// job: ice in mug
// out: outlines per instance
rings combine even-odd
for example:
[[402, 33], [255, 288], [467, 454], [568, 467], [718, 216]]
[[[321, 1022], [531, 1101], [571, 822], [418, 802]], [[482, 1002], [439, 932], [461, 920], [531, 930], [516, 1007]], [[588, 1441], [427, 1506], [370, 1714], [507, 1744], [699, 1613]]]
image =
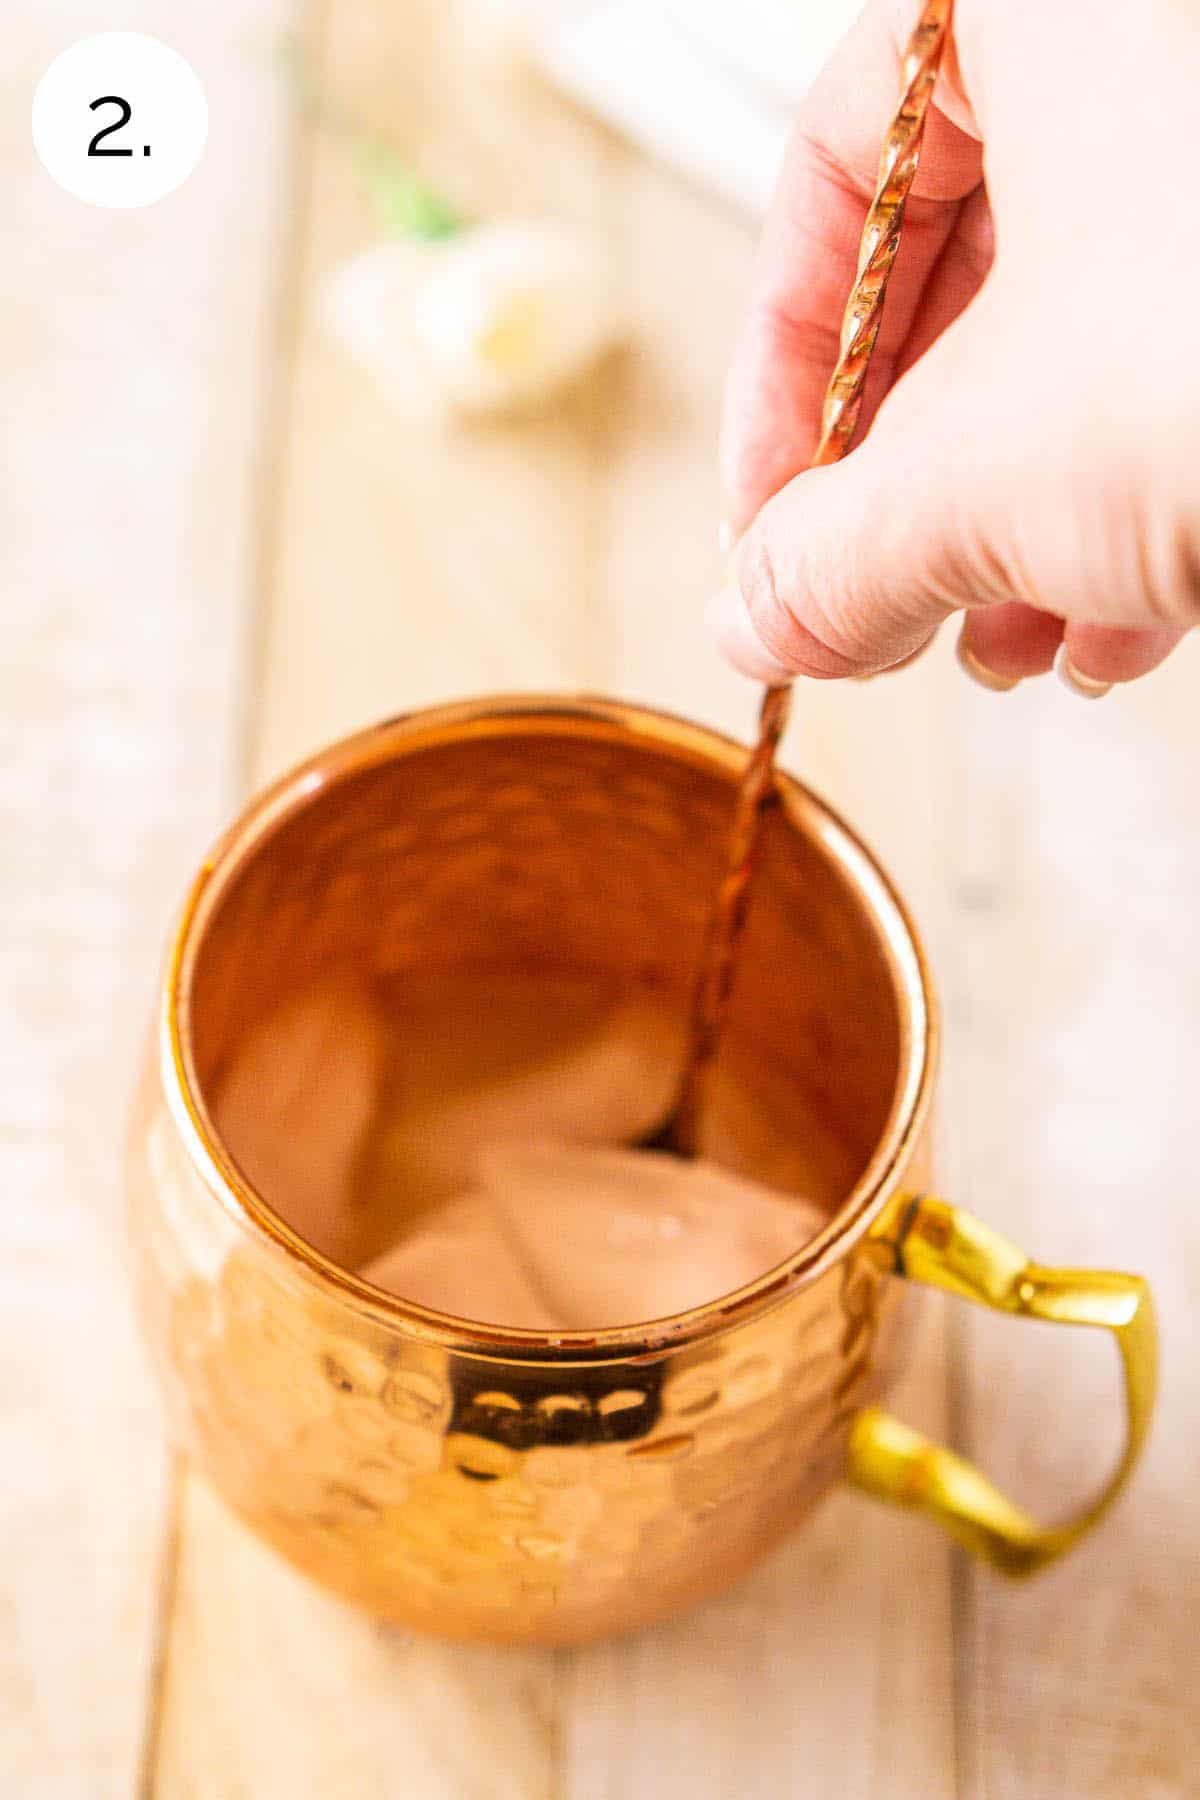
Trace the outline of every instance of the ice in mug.
[[629, 1148], [665, 1107], [678, 1060], [678, 1025], [650, 1000], [620, 1001], [594, 1013], [566, 983], [556, 997], [518, 980], [492, 977], [455, 1017], [436, 996], [380, 996], [338, 983], [314, 987], [266, 1019], [249, 1039], [221, 1085], [215, 1108], [218, 1125], [246, 1177], [300, 1235], [377, 1286], [425, 1307], [492, 1324], [543, 1330], [598, 1329], [676, 1314], [738, 1289], [793, 1253], [826, 1222], [816, 1202], [719, 1165], [750, 1162], [775, 1138], [745, 1089], [725, 1080], [716, 1091], [709, 1156], [693, 1163]]

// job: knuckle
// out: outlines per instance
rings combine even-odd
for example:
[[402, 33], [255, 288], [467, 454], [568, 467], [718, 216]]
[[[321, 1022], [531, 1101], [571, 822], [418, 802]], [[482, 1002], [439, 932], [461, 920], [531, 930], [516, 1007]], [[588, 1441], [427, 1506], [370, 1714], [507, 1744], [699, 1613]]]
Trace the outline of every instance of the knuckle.
[[1154, 621], [1162, 624], [1190, 629], [1200, 624], [1200, 519], [1186, 515], [1173, 520], [1161, 533], [1162, 551], [1157, 557], [1149, 549], [1143, 553], [1143, 582], [1148, 608]]
[[838, 633], [819, 605], [790, 590], [793, 584], [782, 582], [769, 544], [763, 536], [749, 542], [740, 562], [739, 577], [742, 596], [754, 629], [770, 653], [800, 676], [828, 679], [859, 673], [863, 667], [863, 659]]
[[1137, 622], [1160, 627], [1190, 628], [1200, 623], [1200, 518], [1188, 504], [1173, 504], [1169, 497], [1148, 489], [1144, 481], [1132, 475], [1120, 482], [1119, 491], [1106, 494], [1109, 526], [1109, 581], [1128, 597], [1122, 606]]
[[1179, 533], [1178, 555], [1180, 568], [1180, 589], [1184, 620], [1189, 628], [1200, 625], [1200, 520], [1188, 520]]

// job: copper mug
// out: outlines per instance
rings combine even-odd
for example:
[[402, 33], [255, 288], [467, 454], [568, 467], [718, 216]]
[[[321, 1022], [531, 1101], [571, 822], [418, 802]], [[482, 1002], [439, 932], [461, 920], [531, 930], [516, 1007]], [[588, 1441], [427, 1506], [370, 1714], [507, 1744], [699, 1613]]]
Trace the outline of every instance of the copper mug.
[[[214, 1083], [264, 1008], [320, 972], [392, 979], [415, 971], [452, 991], [481, 967], [521, 971], [534, 983], [558, 969], [660, 996], [682, 1019], [744, 750], [695, 724], [614, 702], [533, 697], [464, 703], [395, 720], [321, 752], [258, 798], [217, 845], [194, 885], [177, 929], [131, 1137], [129, 1185], [137, 1297], [178, 1444], [252, 1530], [309, 1575], [378, 1615], [432, 1632], [479, 1639], [565, 1643], [644, 1625], [725, 1585], [798, 1524], [839, 1479], [931, 1517], [969, 1549], [1011, 1574], [1032, 1571], [1063, 1551], [1099, 1518], [1131, 1473], [1147, 1432], [1155, 1391], [1156, 1341], [1150, 1292], [1137, 1276], [1043, 1268], [992, 1230], [928, 1194], [928, 1120], [938, 1058], [936, 1013], [924, 956], [903, 904], [864, 845], [819, 799], [787, 775], [766, 832], [723, 1059], [767, 1059], [799, 1117], [820, 1117], [828, 1144], [824, 1229], [751, 1284], [685, 1314], [619, 1329], [553, 1335], [489, 1326], [420, 1309], [373, 1287], [298, 1236], [244, 1177], [210, 1110]], [[905, 1283], [917, 1281], [1009, 1313], [1111, 1330], [1122, 1356], [1128, 1428], [1124, 1453], [1109, 1486], [1066, 1525], [1042, 1529], [973, 1467], [879, 1408], [903, 1336]]]

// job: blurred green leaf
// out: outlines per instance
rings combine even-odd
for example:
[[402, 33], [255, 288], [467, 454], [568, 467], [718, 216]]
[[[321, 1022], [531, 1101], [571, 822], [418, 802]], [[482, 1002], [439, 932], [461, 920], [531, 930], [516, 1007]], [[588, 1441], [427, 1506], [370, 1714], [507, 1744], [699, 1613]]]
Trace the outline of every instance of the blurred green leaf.
[[344, 139], [352, 151], [382, 232], [390, 236], [433, 240], [448, 237], [462, 228], [465, 221], [436, 190], [424, 183], [388, 141], [361, 129], [339, 103], [321, 92], [314, 77], [305, 48], [298, 38], [291, 34], [281, 44], [281, 63], [300, 110], [313, 124]]
[[355, 145], [356, 158], [382, 230], [389, 235], [433, 240], [449, 236], [461, 229], [464, 221], [437, 192], [419, 180], [410, 168], [387, 143], [376, 138], [362, 138]]

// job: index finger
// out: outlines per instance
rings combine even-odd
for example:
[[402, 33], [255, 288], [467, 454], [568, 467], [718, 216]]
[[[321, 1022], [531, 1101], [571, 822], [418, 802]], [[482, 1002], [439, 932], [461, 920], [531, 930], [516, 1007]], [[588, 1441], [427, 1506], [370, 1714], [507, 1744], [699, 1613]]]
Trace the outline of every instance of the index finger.
[[[874, 0], [845, 39], [804, 101], [761, 241], [750, 293], [727, 384], [721, 444], [721, 467], [729, 525], [739, 534], [769, 498], [808, 465], [817, 446], [824, 393], [837, 358], [842, 314], [856, 272], [859, 242], [875, 180], [882, 139], [902, 92], [902, 53], [913, 17], [896, 29], [898, 8], [888, 0]], [[917, 327], [926, 341], [966, 303], [977, 284], [970, 261], [955, 264], [955, 281], [931, 282], [958, 222], [961, 204], [982, 180], [982, 151], [978, 139], [935, 104], [930, 107], [918, 176], [906, 210], [904, 232], [891, 279], [862, 413], [862, 427], [891, 383], [909, 337]], [[932, 292], [945, 319], [922, 320], [922, 306]], [[954, 109], [969, 124], [964, 105]]]

